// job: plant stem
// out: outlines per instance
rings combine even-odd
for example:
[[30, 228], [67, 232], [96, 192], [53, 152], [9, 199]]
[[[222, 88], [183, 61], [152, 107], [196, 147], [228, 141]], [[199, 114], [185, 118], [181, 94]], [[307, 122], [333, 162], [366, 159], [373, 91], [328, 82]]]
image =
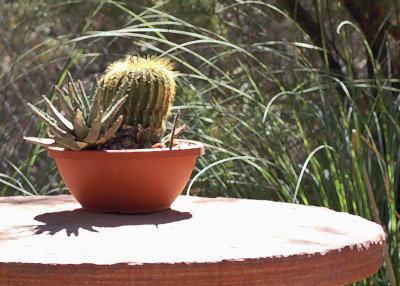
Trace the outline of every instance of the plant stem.
[[181, 112], [179, 111], [181, 110], [178, 110], [174, 120], [173, 127], [171, 135], [170, 144], [169, 148], [171, 149], [169, 150], [172, 150], [174, 138], [175, 136], [175, 131], [177, 123], [179, 117]]

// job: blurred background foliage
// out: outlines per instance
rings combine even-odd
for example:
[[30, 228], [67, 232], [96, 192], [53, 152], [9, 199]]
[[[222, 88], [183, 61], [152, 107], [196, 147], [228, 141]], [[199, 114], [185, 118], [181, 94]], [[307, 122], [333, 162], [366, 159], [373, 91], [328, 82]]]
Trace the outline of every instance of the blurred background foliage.
[[93, 75], [103, 73], [108, 64], [129, 54], [160, 55], [172, 58], [180, 75], [175, 109], [182, 110], [181, 122], [188, 126], [185, 136], [206, 143], [207, 154], [200, 158], [187, 191], [197, 195], [268, 199], [323, 206], [356, 214], [380, 223], [388, 234], [388, 245], [384, 265], [376, 275], [359, 283], [363, 285], [398, 285], [400, 278], [399, 248], [400, 188], [399, 182], [400, 162], [400, 117], [399, 76], [400, 2], [396, 0], [365, 1], [359, 0], [301, 0], [257, 1], [223, 0], [57, 1], [44, 0], [14, 1], [0, 0], [0, 179], [0, 195], [57, 194], [67, 192], [52, 161], [46, 157], [44, 149], [24, 143], [21, 136], [45, 133], [44, 127], [27, 111], [26, 102], [33, 102], [41, 107], [40, 94], [53, 98], [54, 84], [62, 84], [67, 71], [85, 81], [93, 80]]

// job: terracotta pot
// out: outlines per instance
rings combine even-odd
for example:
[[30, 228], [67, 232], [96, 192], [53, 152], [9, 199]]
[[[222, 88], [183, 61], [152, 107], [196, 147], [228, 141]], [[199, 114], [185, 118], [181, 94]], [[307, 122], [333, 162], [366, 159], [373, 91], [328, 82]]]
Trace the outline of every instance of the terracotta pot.
[[180, 142], [180, 148], [173, 147], [173, 150], [165, 149], [110, 150], [102, 151], [93, 151], [89, 150], [79, 151], [68, 151], [58, 148], [48, 148], [48, 156], [55, 159], [62, 178], [71, 193], [86, 210], [101, 212], [134, 213], [147, 213], [167, 209], [183, 190], [191, 174], [198, 156], [204, 154], [204, 145], [200, 142], [188, 140], [175, 140]]

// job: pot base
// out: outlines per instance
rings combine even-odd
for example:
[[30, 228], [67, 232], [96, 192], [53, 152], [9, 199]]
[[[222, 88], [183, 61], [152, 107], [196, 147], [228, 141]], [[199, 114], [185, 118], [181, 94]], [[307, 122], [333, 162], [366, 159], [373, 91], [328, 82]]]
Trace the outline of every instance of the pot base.
[[133, 214], [148, 214], [158, 212], [165, 211], [170, 209], [170, 206], [156, 208], [140, 209], [137, 208], [129, 210], [130, 209], [124, 210], [123, 210], [119, 208], [114, 210], [115, 209], [110, 209], [108, 210], [104, 208], [100, 209], [87, 208], [87, 207], [82, 206], [82, 210], [97, 213], [101, 213], [120, 214], [124, 214], [128, 215]]

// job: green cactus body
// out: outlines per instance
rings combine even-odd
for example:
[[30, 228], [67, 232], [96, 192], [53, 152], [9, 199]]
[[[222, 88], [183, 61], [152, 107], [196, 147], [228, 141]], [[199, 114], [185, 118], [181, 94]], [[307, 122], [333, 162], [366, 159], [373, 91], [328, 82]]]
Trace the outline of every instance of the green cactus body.
[[48, 128], [49, 138], [23, 137], [26, 141], [48, 147], [61, 147], [73, 150], [92, 149], [103, 144], [112, 138], [122, 124], [123, 120], [123, 115], [117, 115], [120, 109], [126, 101], [127, 96], [123, 96], [126, 90], [126, 86], [122, 87], [119, 92], [118, 100], [110, 104], [105, 108], [101, 106], [103, 93], [101, 88], [99, 88], [95, 82], [91, 90], [91, 94], [87, 95], [80, 80], [76, 85], [70, 76], [69, 88], [61, 90], [56, 87], [59, 102], [63, 112], [59, 112], [55, 106], [43, 95], [43, 99], [50, 113], [45, 112], [30, 104], [28, 104], [34, 113], [39, 116]]
[[[134, 126], [141, 125], [145, 127], [151, 127], [155, 134], [159, 134], [165, 126], [165, 122], [170, 114], [175, 95], [176, 84], [175, 83], [176, 72], [173, 71], [173, 65], [168, 59], [160, 58], [144, 58], [133, 56], [128, 56], [124, 60], [113, 63], [109, 66], [107, 71], [100, 81], [104, 88], [103, 105], [108, 105], [112, 102], [118, 100], [120, 96], [129, 95], [120, 112], [124, 117], [124, 124]], [[122, 94], [117, 92], [126, 84], [127, 86], [126, 93]]]

